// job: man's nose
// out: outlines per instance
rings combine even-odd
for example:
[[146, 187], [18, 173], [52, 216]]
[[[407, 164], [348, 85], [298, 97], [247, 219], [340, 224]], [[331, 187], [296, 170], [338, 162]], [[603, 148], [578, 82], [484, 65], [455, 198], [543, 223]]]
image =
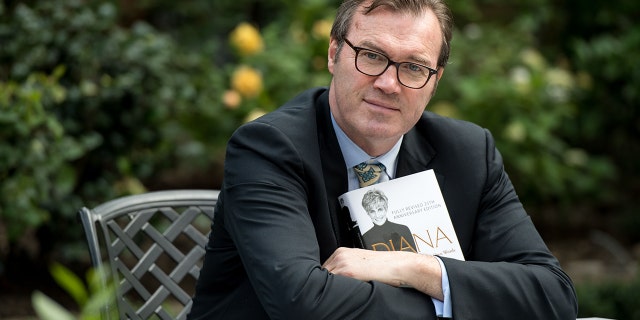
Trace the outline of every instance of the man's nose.
[[383, 73], [376, 77], [374, 84], [374, 86], [382, 91], [387, 94], [396, 93], [400, 91], [402, 85], [399, 83], [397, 73], [397, 67], [394, 65], [389, 65], [387, 69]]

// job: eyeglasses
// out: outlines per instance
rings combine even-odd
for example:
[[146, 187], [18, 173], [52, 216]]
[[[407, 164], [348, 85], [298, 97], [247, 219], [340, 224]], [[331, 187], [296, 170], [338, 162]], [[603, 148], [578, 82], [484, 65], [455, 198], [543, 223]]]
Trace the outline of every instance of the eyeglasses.
[[368, 49], [354, 46], [350, 41], [345, 38], [345, 42], [356, 52], [355, 61], [356, 69], [363, 74], [371, 76], [378, 76], [382, 74], [393, 64], [396, 68], [398, 81], [404, 86], [415, 89], [419, 89], [425, 86], [433, 75], [437, 74], [437, 70], [420, 64], [409, 62], [397, 62], [393, 61], [384, 54]]

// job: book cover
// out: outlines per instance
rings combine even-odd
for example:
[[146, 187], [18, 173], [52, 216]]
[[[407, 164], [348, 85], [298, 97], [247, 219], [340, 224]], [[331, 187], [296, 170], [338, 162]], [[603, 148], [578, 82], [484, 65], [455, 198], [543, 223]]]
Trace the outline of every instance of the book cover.
[[339, 201], [345, 213], [349, 215], [351, 222], [350, 229], [356, 240], [363, 248], [379, 251], [410, 251], [425, 254], [435, 255], [464, 260], [462, 252], [445, 203], [433, 170], [428, 170], [407, 176], [380, 183], [348, 192], [339, 197]]

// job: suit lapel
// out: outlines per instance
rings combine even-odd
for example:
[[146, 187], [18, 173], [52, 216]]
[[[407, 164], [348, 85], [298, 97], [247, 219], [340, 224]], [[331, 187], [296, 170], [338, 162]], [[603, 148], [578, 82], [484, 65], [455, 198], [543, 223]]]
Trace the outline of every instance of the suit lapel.
[[323, 173], [331, 222], [336, 238], [336, 246], [353, 246], [351, 238], [347, 229], [348, 222], [342, 211], [337, 198], [348, 190], [347, 174], [345, 169], [346, 165], [335, 134], [331, 119], [328, 101], [328, 90], [317, 99], [316, 103], [318, 130], [318, 135]]
[[420, 135], [417, 128], [414, 127], [405, 135], [399, 152], [396, 173], [396, 177], [400, 177], [415, 173], [429, 169], [429, 164], [436, 154], [435, 150], [431, 145], [424, 135]]
[[[400, 177], [434, 168], [432, 162], [435, 158], [437, 154], [436, 150], [428, 140], [429, 135], [423, 126], [427, 125], [422, 120], [405, 135], [403, 141], [398, 157], [398, 164], [396, 170], [396, 177]], [[434, 171], [435, 175], [441, 188], [444, 186], [445, 178], [440, 171]]]

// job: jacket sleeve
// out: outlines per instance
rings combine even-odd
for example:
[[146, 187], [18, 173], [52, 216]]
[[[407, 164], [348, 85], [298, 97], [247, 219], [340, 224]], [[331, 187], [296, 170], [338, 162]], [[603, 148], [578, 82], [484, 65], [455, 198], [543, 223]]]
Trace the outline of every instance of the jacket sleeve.
[[[310, 181], [322, 181], [322, 173], [309, 169], [306, 157], [288, 135], [283, 134], [279, 128], [266, 123], [257, 122], [242, 127], [228, 144], [225, 166], [225, 177], [224, 200], [226, 204], [224, 223], [236, 247], [252, 286], [269, 317], [273, 319], [420, 319], [424, 320], [435, 319], [435, 311], [429, 297], [412, 289], [392, 287], [378, 282], [364, 282], [350, 278], [331, 274], [321, 268], [318, 240], [311, 211], [316, 210], [322, 213], [323, 208], [309, 208], [310, 198], [315, 196]], [[263, 144], [264, 137], [269, 137], [270, 144]]]
[[489, 132], [485, 130], [486, 140], [486, 181], [479, 206], [476, 225], [472, 239], [472, 248], [464, 261], [442, 258], [448, 272], [454, 319], [576, 319], [577, 311], [577, 300], [571, 280], [561, 269], [558, 261], [548, 249], [523, 208], [507, 175], [504, 170], [501, 156], [494, 146], [494, 142]]

